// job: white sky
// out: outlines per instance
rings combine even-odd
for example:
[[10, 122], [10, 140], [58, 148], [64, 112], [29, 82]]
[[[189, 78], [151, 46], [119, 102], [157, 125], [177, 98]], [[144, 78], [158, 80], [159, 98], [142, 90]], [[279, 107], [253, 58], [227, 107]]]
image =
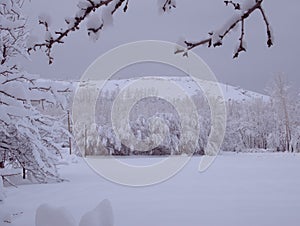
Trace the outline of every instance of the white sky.
[[[206, 36], [207, 32], [220, 27], [232, 16], [232, 7], [225, 7], [222, 0], [177, 0], [177, 8], [170, 13], [160, 14], [158, 8], [157, 0], [130, 0], [127, 13], [119, 12], [114, 16], [114, 25], [103, 31], [99, 40], [94, 43], [88, 39], [84, 24], [79, 31], [73, 33], [65, 40], [65, 44], [54, 47], [54, 64], [49, 66], [46, 56], [40, 51], [32, 54], [31, 61], [21, 60], [26, 70], [30, 72], [39, 74], [44, 78], [67, 79], [79, 79], [87, 67], [98, 57], [110, 49], [129, 42], [148, 39], [162, 40], [176, 42], [183, 36], [190, 40], [199, 40]], [[239, 31], [233, 33], [224, 42], [222, 47], [215, 49], [209, 49], [205, 47], [200, 47], [194, 50], [210, 67], [220, 82], [240, 86], [246, 89], [262, 92], [273, 75], [284, 72], [295, 89], [299, 90], [300, 82], [298, 71], [300, 48], [298, 41], [300, 37], [299, 25], [300, 17], [299, 11], [300, 3], [296, 0], [289, 0], [287, 4], [282, 1], [271, 1], [265, 0], [264, 5], [265, 10], [274, 31], [275, 45], [270, 50], [266, 46], [266, 35], [265, 26], [258, 11], [246, 21], [246, 29], [247, 53], [242, 53], [237, 60], [232, 59], [233, 52], [238, 43]], [[33, 35], [42, 34], [43, 29], [38, 23], [37, 17], [42, 13], [48, 13], [52, 18], [53, 29], [65, 26], [63, 17], [75, 15], [77, 0], [32, 0], [25, 5]], [[144, 65], [131, 69], [138, 74], [162, 74], [169, 72], [165, 67], [156, 67]], [[130, 69], [125, 72], [131, 73]]]

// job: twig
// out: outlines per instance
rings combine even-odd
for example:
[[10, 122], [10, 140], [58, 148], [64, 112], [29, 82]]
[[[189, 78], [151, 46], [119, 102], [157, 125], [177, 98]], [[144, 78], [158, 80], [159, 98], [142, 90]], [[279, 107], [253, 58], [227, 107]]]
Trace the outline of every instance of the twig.
[[244, 18], [241, 22], [241, 35], [239, 39], [240, 43], [239, 46], [234, 55], [233, 58], [237, 58], [239, 55], [239, 53], [244, 51], [245, 53], [246, 51], [246, 50], [243, 43], [244, 35], [245, 34], [244, 29]]
[[[56, 31], [55, 34], [59, 36], [55, 37], [51, 37], [49, 40], [45, 40], [45, 42], [36, 44], [32, 47], [28, 48], [27, 51], [30, 54], [31, 51], [35, 51], [39, 49], [45, 48], [45, 52], [48, 59], [49, 64], [52, 64], [54, 59], [52, 56], [51, 51], [54, 45], [56, 44], [60, 44], [64, 43], [63, 39], [69, 35], [72, 32], [79, 30], [79, 25], [93, 12], [105, 5], [106, 6], [112, 2], [114, 0], [107, 0], [101, 1], [97, 4], [90, 0], [87, 1], [91, 4], [87, 8], [83, 9], [79, 9], [84, 11], [83, 15], [79, 16], [77, 16], [73, 19], [75, 20], [74, 24], [65, 30], [63, 31]], [[116, 4], [111, 14], [114, 14], [116, 11], [122, 4], [125, 0], [119, 0]], [[96, 32], [104, 27], [103, 26], [102, 24], [98, 29], [94, 30], [90, 28], [87, 30], [94, 32]], [[127, 0], [125, 6], [123, 10], [124, 12], [127, 10], [128, 6], [128, 0]], [[67, 20], [66, 23], [70, 23]], [[47, 25], [45, 29], [48, 29]]]
[[267, 36], [268, 38], [267, 43], [268, 47], [271, 47], [273, 45], [272, 36], [270, 25], [267, 18], [265, 13], [262, 7], [260, 5], [259, 9], [263, 17], [267, 30]]
[[[5, 181], [12, 186], [16, 188], [19, 188], [9, 180], [6, 178], [4, 178], [6, 177], [2, 175], [3, 181]], [[14, 176], [12, 175], [5, 175], [8, 176]], [[18, 175], [20, 174], [16, 174], [14, 175]]]
[[166, 0], [162, 8], [164, 12], [167, 11], [168, 8], [169, 10], [173, 8], [176, 8], [176, 5], [172, 3], [172, 0]]
[[224, 2], [226, 6], [231, 5], [233, 6], [235, 10], [240, 10], [241, 8], [239, 3], [236, 3], [232, 1], [224, 1]]
[[[213, 39], [214, 32], [209, 33], [210, 37], [205, 39], [198, 42], [193, 42], [185, 41], [186, 47], [187, 47], [187, 51], [199, 46], [208, 44], [208, 47], [212, 47], [210, 46], [216, 47], [221, 46], [223, 40], [229, 33], [232, 30], [240, 23], [241, 23], [241, 35], [239, 39], [239, 46], [237, 50], [234, 54], [233, 58], [237, 58], [238, 57], [240, 52], [245, 51], [246, 51], [244, 44], [245, 26], [244, 24], [246, 19], [256, 10], [260, 11], [262, 15], [267, 28], [268, 41], [267, 42], [268, 47], [271, 47], [273, 44], [272, 39], [272, 35], [269, 23], [262, 7], [262, 4], [263, 0], [256, 0], [256, 2], [252, 7], [245, 11], [245, 12], [226, 28], [224, 32], [220, 34], [214, 34], [219, 36], [218, 37], [218, 38], [215, 42]], [[232, 1], [224, 1], [227, 6], [229, 4], [233, 5], [235, 10], [241, 10], [241, 8], [239, 4]], [[175, 51], [176, 54], [184, 52], [183, 56], [187, 56], [186, 50], [185, 50], [180, 49]]]

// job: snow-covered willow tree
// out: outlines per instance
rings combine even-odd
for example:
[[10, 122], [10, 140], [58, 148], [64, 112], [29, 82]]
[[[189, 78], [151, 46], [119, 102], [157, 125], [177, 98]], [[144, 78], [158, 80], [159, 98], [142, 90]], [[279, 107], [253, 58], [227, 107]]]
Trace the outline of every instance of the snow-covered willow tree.
[[[45, 27], [45, 39], [38, 43], [35, 43], [28, 48], [28, 52], [31, 52], [40, 49], [44, 50], [48, 58], [50, 65], [54, 59], [51, 52], [55, 45], [64, 43], [67, 36], [85, 26], [87, 32], [89, 37], [94, 40], [97, 40], [101, 31], [111, 24], [113, 20], [113, 15], [118, 11], [122, 11], [125, 13], [130, 5], [130, 0], [82, 0], [77, 4], [78, 10], [73, 16], [65, 18], [65, 26], [61, 26], [61, 29], [55, 31], [51, 29], [50, 22], [50, 17], [44, 15], [39, 17], [39, 23]], [[263, 6], [263, 0], [246, 0], [228, 1], [224, 1], [225, 6], [233, 8], [234, 14], [223, 27], [209, 32], [207, 37], [199, 41], [194, 42], [186, 41], [180, 43], [183, 47], [176, 50], [175, 53], [181, 53], [185, 56], [188, 56], [188, 51], [196, 47], [204, 45], [208, 47], [217, 47], [222, 46], [225, 38], [233, 31], [239, 30], [240, 34], [237, 47], [234, 52], [233, 58], [237, 58], [241, 52], [246, 52], [245, 33], [247, 19], [251, 17], [254, 12], [258, 11], [266, 27], [267, 45], [270, 48], [273, 44], [272, 31]], [[159, 0], [159, 6], [164, 12], [172, 10], [176, 8], [176, 4], [175, 0]]]
[[[177, 155], [188, 153], [184, 146], [180, 146], [180, 142], [183, 141], [180, 131], [181, 120], [172, 105], [168, 105], [168, 102], [152, 97], [142, 99], [135, 104], [130, 112], [129, 121], [131, 133], [125, 129], [118, 132], [123, 135], [123, 141], [117, 136], [111, 122], [111, 110], [114, 100], [119, 94], [119, 86], [112, 86], [110, 83], [110, 88], [101, 93], [97, 99], [95, 124], [88, 120], [81, 122], [75, 122], [74, 131], [78, 132], [77, 141], [81, 147], [84, 147], [85, 155]], [[240, 91], [244, 98], [231, 98], [226, 101], [227, 111], [227, 126], [224, 140], [221, 150], [228, 151], [242, 151], [246, 152], [265, 151], [284, 151], [288, 150], [286, 144], [286, 127], [289, 128], [290, 134], [289, 146], [290, 151], [300, 152], [300, 95], [291, 97], [288, 87], [285, 83], [278, 83], [283, 85], [282, 91], [278, 88], [278, 84], [274, 83], [270, 91], [270, 96], [260, 95], [253, 95], [244, 91]], [[192, 94], [192, 99], [198, 111], [199, 117], [199, 129], [198, 145], [196, 148], [194, 154], [204, 154], [211, 126], [211, 113], [207, 100], [200, 91]], [[160, 143], [147, 151], [141, 152], [137, 150], [135, 144], [128, 145], [130, 140], [134, 140], [143, 141], [148, 143], [152, 135], [159, 140], [162, 133], [164, 136]], [[94, 93], [89, 93], [89, 89], [85, 89], [78, 98], [83, 103], [90, 105], [89, 101]], [[86, 108], [81, 105], [76, 111], [85, 119], [89, 117], [86, 113]], [[132, 98], [136, 95], [134, 91], [128, 89], [123, 98], [125, 99]], [[141, 88], [139, 92], [144, 93], [144, 96], [150, 96], [153, 91]], [[183, 104], [188, 102], [184, 99], [174, 99], [172, 103]], [[288, 120], [289, 122], [287, 127], [285, 125], [285, 111], [283, 106], [287, 107]], [[125, 122], [121, 128], [126, 128]], [[160, 120], [165, 123], [160, 124]], [[84, 85], [88, 86], [88, 82]], [[229, 89], [237, 89], [233, 87]], [[281, 82], [284, 82], [283, 77]], [[284, 104], [282, 99], [285, 99]]]
[[276, 126], [276, 131], [277, 147], [282, 150], [291, 151], [295, 149], [299, 140], [299, 128], [300, 130], [299, 121], [299, 101], [298, 97], [292, 97], [291, 88], [287, 82], [286, 76], [279, 74], [274, 79], [267, 89], [272, 101], [272, 109], [274, 120], [274, 126]]
[[226, 151], [251, 151], [261, 149], [273, 151], [283, 151], [300, 152], [300, 100], [299, 96], [293, 95], [292, 99], [291, 91], [283, 76], [280, 76], [275, 78], [271, 85], [267, 89], [270, 96], [268, 98], [239, 101], [230, 100], [227, 104], [227, 127], [222, 149]]
[[296, 98], [293, 98], [292, 103], [291, 116], [292, 128], [292, 132], [291, 143], [293, 150], [298, 151], [300, 150], [300, 91], [298, 90], [299, 93], [296, 96]]
[[224, 141], [222, 148], [226, 151], [239, 151], [248, 150], [265, 149], [269, 148], [274, 150], [274, 146], [269, 140], [270, 136], [274, 131], [274, 126], [273, 119], [271, 116], [272, 111], [271, 105], [269, 100], [265, 100], [259, 98], [251, 100], [243, 101], [238, 101], [232, 100], [228, 101], [227, 106], [227, 126]]
[[55, 164], [56, 163], [60, 148], [58, 138], [67, 133], [64, 129], [62, 124], [54, 118], [41, 113], [36, 107], [42, 103], [45, 108], [47, 104], [56, 104], [64, 98], [62, 94], [68, 90], [60, 90], [47, 85], [42, 85], [36, 82], [36, 76], [33, 76], [21, 70], [17, 64], [13, 63], [15, 57], [20, 55], [27, 56], [27, 48], [26, 44], [27, 38], [26, 19], [22, 12], [22, 8], [23, 0], [1, 0], [0, 5], [0, 88], [0, 169], [7, 166], [15, 168], [23, 168], [23, 177], [26, 173], [34, 180], [41, 182], [46, 182], [50, 180], [60, 181]]

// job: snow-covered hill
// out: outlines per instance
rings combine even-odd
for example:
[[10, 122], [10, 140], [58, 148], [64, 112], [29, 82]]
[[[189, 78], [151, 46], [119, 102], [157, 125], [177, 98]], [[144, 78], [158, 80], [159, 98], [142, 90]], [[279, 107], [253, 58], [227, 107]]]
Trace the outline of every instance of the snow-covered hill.
[[[246, 90], [242, 88], [226, 84], [218, 83], [224, 95], [224, 98], [228, 101], [232, 100], [239, 101], [244, 101], [256, 99], [268, 100], [269, 98], [268, 96], [263, 94], [251, 91]], [[191, 77], [165, 77], [169, 79], [168, 80], [173, 82], [180, 86], [182, 89], [190, 95], [193, 95], [197, 93], [201, 90], [195, 81], [193, 81]], [[110, 92], [119, 90], [130, 84], [139, 78], [132, 78], [130, 79], [124, 79], [108, 80], [105, 84], [103, 88], [103, 92], [110, 91]], [[50, 86], [57, 86], [61, 89], [66, 88], [71, 88], [74, 92], [80, 82], [76, 81], [54, 81], [39, 79], [38, 82], [45, 85]], [[80, 85], [90, 85], [95, 82], [85, 82]]]

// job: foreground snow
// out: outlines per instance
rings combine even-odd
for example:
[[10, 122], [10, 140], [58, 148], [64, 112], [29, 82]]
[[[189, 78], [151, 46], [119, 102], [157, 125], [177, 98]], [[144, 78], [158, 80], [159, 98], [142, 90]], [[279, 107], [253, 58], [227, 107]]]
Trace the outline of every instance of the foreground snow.
[[[117, 185], [106, 180], [99, 176], [85, 164], [84, 160], [80, 159], [77, 164], [59, 166], [62, 177], [67, 178], [69, 182], [54, 184], [32, 185], [21, 185], [17, 188], [5, 187], [6, 197], [4, 204], [0, 205], [0, 212], [2, 216], [12, 212], [15, 216], [7, 216], [13, 223], [0, 222], [0, 225], [21, 226], [35, 226], [36, 209], [61, 208], [75, 220], [77, 226], [84, 215], [93, 214], [100, 202], [105, 199], [109, 199], [113, 209], [114, 225], [119, 226], [150, 226], [203, 225], [207, 226], [228, 225], [273, 225], [298, 225], [300, 221], [299, 211], [300, 207], [300, 155], [271, 153], [237, 154], [228, 153], [218, 156], [213, 165], [204, 173], [196, 172], [201, 157], [194, 157], [181, 172], [166, 182], [154, 186], [135, 188]], [[143, 161], [149, 163], [149, 159], [137, 158], [128, 161], [139, 164]]]

